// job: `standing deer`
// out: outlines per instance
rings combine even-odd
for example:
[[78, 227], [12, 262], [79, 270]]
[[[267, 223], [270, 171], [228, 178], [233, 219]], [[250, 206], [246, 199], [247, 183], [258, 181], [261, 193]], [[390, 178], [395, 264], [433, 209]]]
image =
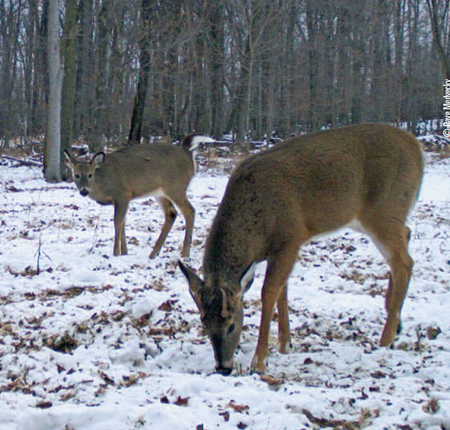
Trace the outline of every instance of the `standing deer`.
[[217, 372], [228, 376], [232, 371], [234, 353], [238, 345], [243, 323], [243, 296], [252, 283], [256, 262], [267, 260], [267, 268], [262, 289], [262, 312], [257, 347], [250, 367], [254, 371], [263, 373], [267, 367], [269, 330], [275, 304], [278, 308], [279, 352], [288, 353], [291, 347], [287, 295], [287, 280], [296, 260], [300, 246], [315, 237], [348, 226], [369, 235], [389, 264], [391, 273], [386, 299], [387, 319], [381, 337], [380, 346], [389, 346], [394, 342], [396, 333], [400, 328], [400, 314], [412, 271], [413, 262], [407, 251], [410, 231], [405, 225], [406, 219], [418, 195], [423, 171], [423, 158], [419, 142], [410, 134], [391, 126], [380, 124], [363, 124], [291, 138], [265, 151], [247, 158], [233, 172], [206, 242], [203, 264], [204, 281], [190, 269], [179, 262], [180, 267], [189, 282], [190, 292], [200, 312], [202, 324], [212, 343], [215, 355]]
[[177, 213], [175, 206], [182, 212], [186, 223], [186, 230], [182, 254], [183, 258], [189, 255], [193, 229], [195, 211], [186, 196], [186, 191], [195, 170], [194, 161], [192, 151], [203, 141], [211, 141], [212, 139], [192, 134], [184, 138], [180, 148], [163, 142], [151, 144], [138, 145], [127, 147], [106, 155], [102, 152], [97, 153], [89, 162], [77, 161], [65, 150], [66, 165], [71, 168], [75, 183], [82, 196], [88, 196], [100, 204], [114, 206], [114, 225], [115, 229], [114, 250], [114, 255], [127, 255], [127, 248], [125, 230], [125, 218], [130, 201], [137, 198], [148, 196], [155, 197], [164, 211], [165, 221], [162, 230], [149, 258], [154, 258], [159, 252], [165, 241], [174, 223]]

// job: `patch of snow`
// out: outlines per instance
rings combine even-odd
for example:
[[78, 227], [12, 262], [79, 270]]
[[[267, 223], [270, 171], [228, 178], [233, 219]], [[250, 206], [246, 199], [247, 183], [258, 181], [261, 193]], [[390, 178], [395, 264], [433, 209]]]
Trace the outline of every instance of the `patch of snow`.
[[[245, 297], [245, 327], [236, 356], [236, 369], [229, 378], [214, 374], [214, 356], [184, 278], [177, 266], [184, 235], [183, 220], [179, 216], [158, 259], [147, 259], [164, 220], [159, 205], [142, 200], [132, 202], [127, 217], [128, 256], [112, 257], [114, 231], [111, 207], [103, 207], [79, 195], [72, 184], [49, 185], [43, 181], [39, 168], [0, 166], [0, 232], [3, 242], [0, 251], [0, 430], [127, 430], [171, 427], [178, 430], [202, 428], [276, 430], [318, 427], [314, 420], [333, 428], [340, 420], [376, 430], [401, 428], [437, 430], [450, 427], [450, 211], [449, 160], [429, 160], [419, 200], [409, 222], [413, 233], [409, 249], [415, 262], [414, 274], [403, 309], [403, 329], [393, 349], [378, 348], [378, 340], [385, 320], [384, 295], [388, 282], [388, 268], [375, 246], [362, 234], [345, 230], [304, 245], [289, 281], [289, 302], [293, 349], [289, 355], [278, 354], [276, 323], [272, 323], [268, 374], [272, 380], [249, 374], [249, 367], [256, 343], [260, 316], [260, 292], [266, 265], [257, 265], [254, 284]], [[193, 179], [188, 196], [196, 209], [194, 240], [188, 264], [200, 270], [206, 236], [226, 186], [227, 176], [217, 171], [204, 169]]]

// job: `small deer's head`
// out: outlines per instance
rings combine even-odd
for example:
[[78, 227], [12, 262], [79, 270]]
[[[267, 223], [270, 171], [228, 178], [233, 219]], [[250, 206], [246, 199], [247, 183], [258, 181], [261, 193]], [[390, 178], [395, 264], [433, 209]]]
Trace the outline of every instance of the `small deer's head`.
[[243, 321], [243, 295], [248, 289], [253, 281], [255, 264], [253, 262], [234, 282], [205, 282], [190, 269], [179, 262], [179, 266], [189, 283], [190, 292], [199, 310], [203, 327], [213, 346], [216, 364], [215, 371], [225, 376], [230, 375], [233, 369], [233, 357], [239, 342]]
[[66, 165], [72, 170], [73, 178], [76, 185], [81, 195], [85, 196], [89, 195], [90, 189], [94, 181], [95, 175], [95, 171], [101, 167], [105, 159], [105, 154], [102, 152], [97, 153], [91, 160], [87, 162], [83, 161], [79, 161], [74, 158], [68, 151], [64, 151]]

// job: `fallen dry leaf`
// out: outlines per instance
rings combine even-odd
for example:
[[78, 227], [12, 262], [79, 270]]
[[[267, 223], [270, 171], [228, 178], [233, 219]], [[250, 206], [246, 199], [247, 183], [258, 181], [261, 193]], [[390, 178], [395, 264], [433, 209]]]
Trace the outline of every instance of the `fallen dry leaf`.
[[278, 378], [272, 377], [268, 375], [261, 375], [261, 380], [265, 382], [270, 386], [275, 387], [280, 385], [285, 381], [281, 378]]
[[188, 406], [188, 403], [189, 397], [185, 398], [182, 398], [181, 396], [177, 396], [179, 397], [175, 400], [174, 404], [178, 406], [182, 406], [184, 407]]
[[232, 401], [230, 401], [226, 406], [232, 408], [235, 412], [242, 413], [249, 410], [249, 406], [247, 405], [238, 405], [236, 404]]

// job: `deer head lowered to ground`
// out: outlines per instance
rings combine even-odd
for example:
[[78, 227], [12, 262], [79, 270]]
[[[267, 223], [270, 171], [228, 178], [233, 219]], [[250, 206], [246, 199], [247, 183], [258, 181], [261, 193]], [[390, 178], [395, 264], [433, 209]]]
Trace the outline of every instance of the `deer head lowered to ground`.
[[100, 204], [114, 205], [114, 225], [115, 229], [114, 250], [114, 255], [127, 255], [127, 248], [125, 232], [125, 218], [130, 201], [137, 198], [148, 196], [154, 196], [164, 211], [165, 221], [159, 237], [149, 257], [154, 258], [159, 252], [165, 241], [167, 236], [173, 225], [177, 214], [176, 207], [182, 212], [186, 223], [186, 230], [182, 253], [184, 257], [189, 255], [193, 229], [195, 211], [186, 196], [187, 188], [194, 174], [195, 169], [192, 151], [203, 141], [209, 141], [213, 139], [192, 134], [184, 138], [181, 146], [176, 146], [166, 143], [143, 144], [126, 147], [106, 155], [102, 152], [97, 153], [89, 162], [77, 161], [65, 150], [66, 165], [71, 168], [75, 183], [82, 196], [88, 196]]
[[262, 292], [262, 310], [258, 341], [251, 367], [254, 371], [265, 372], [267, 363], [269, 330], [275, 304], [278, 308], [279, 351], [286, 354], [291, 347], [287, 295], [287, 280], [296, 260], [300, 246], [316, 236], [350, 226], [369, 235], [389, 264], [391, 273], [386, 299], [387, 318], [380, 340], [382, 346], [391, 346], [400, 327], [400, 314], [410, 278], [413, 264], [407, 250], [410, 232], [404, 223], [418, 195], [423, 171], [423, 158], [419, 142], [410, 134], [391, 126], [380, 124], [363, 124], [291, 138], [270, 149], [247, 158], [233, 172], [206, 242], [203, 264], [203, 280], [180, 262], [180, 267], [188, 280], [191, 294], [200, 312], [203, 326], [213, 345], [217, 371], [225, 375], [232, 373], [234, 354], [239, 342], [243, 321], [243, 295], [252, 282], [255, 263], [266, 259], [267, 266]]

